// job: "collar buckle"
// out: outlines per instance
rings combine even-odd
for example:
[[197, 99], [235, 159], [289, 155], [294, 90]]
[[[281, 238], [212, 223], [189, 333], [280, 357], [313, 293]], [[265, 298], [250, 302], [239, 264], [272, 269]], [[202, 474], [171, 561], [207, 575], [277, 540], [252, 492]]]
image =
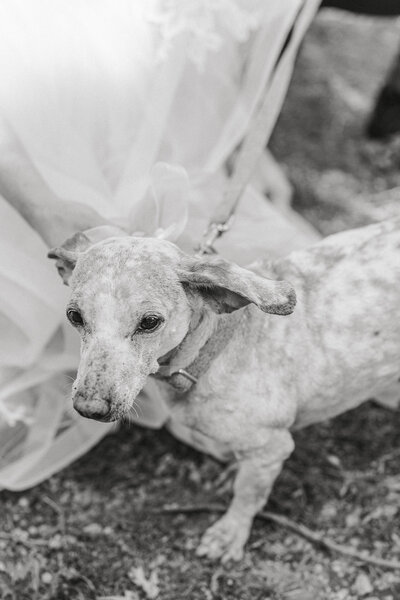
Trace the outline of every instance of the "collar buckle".
[[172, 374], [172, 375], [179, 374], [186, 378], [187, 379], [194, 384], [197, 384], [198, 380], [199, 379], [195, 377], [185, 370], [183, 369], [178, 369], [177, 371]]

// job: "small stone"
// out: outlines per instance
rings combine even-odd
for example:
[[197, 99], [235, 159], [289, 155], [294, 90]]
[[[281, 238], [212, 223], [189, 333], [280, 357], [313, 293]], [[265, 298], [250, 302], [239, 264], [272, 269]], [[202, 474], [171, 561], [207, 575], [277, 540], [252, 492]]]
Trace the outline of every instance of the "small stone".
[[167, 558], [165, 555], [161, 554], [157, 556], [156, 557], [151, 563], [151, 567], [152, 569], [158, 567], [166, 563]]
[[334, 573], [342, 577], [344, 573], [345, 569], [345, 567], [343, 563], [339, 560], [333, 560], [331, 564], [331, 568]]
[[19, 528], [15, 528], [13, 534], [14, 532], [14, 538], [17, 542], [18, 541], [24, 542], [28, 540], [28, 532]]
[[192, 467], [189, 471], [188, 476], [189, 481], [197, 485], [201, 484], [202, 479], [201, 474], [197, 468]]
[[324, 572], [324, 568], [323, 565], [318, 563], [314, 567], [314, 572], [318, 574], [322, 574]]
[[357, 576], [353, 586], [353, 590], [361, 597], [365, 596], [373, 591], [373, 588], [369, 578], [365, 573], [359, 573]]
[[22, 508], [28, 508], [29, 506], [29, 501], [26, 497], [22, 496], [18, 501], [18, 505]]
[[335, 600], [348, 600], [349, 597], [347, 589], [342, 589], [337, 592], [335, 596]]
[[327, 457], [327, 461], [334, 466], [338, 468], [342, 467], [341, 466], [341, 462], [339, 458], [335, 455], [328, 455]]
[[108, 526], [106, 527], [105, 527], [103, 531], [104, 535], [110, 536], [113, 535], [114, 531], [112, 527]]
[[359, 525], [360, 521], [360, 510], [356, 510], [346, 515], [345, 520], [346, 526], [349, 528]]
[[62, 547], [63, 543], [62, 538], [60, 534], [56, 534], [54, 537], [49, 540], [48, 544], [50, 549], [59, 549]]
[[89, 535], [95, 536], [99, 535], [103, 533], [103, 528], [97, 523], [93, 523], [89, 524], [83, 528], [83, 532]]
[[41, 579], [44, 584], [49, 585], [52, 581], [53, 577], [52, 577], [51, 573], [47, 572], [43, 572], [41, 576]]
[[286, 547], [291, 547], [294, 542], [294, 538], [292, 536], [288, 535], [284, 540], [284, 543]]
[[321, 518], [326, 519], [330, 519], [335, 518], [337, 514], [337, 510], [336, 506], [332, 503], [326, 503], [322, 508], [320, 515]]

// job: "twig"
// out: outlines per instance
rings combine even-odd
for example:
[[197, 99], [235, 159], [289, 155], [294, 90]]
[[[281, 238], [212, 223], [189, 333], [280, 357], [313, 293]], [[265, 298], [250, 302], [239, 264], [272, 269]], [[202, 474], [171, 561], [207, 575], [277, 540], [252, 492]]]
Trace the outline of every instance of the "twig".
[[[400, 570], [400, 562], [378, 558], [363, 552], [359, 552], [350, 547], [338, 544], [328, 539], [323, 535], [312, 530], [303, 525], [299, 524], [285, 516], [267, 511], [263, 511], [257, 514], [257, 518], [267, 521], [273, 522], [293, 532], [307, 540], [327, 550], [332, 551], [362, 562], [386, 569], [396, 570]], [[173, 506], [165, 506], [159, 509], [150, 511], [155, 514], [187, 514], [201, 512], [225, 512], [226, 508], [218, 504], [203, 504], [199, 505]]]
[[65, 534], [66, 527], [65, 520], [64, 512], [62, 508], [51, 498], [49, 496], [45, 495], [42, 499], [45, 503], [55, 511], [58, 517], [58, 529], [62, 532], [60, 533]]
[[217, 569], [212, 575], [210, 583], [210, 590], [212, 593], [213, 597], [217, 595], [219, 586], [219, 579], [222, 574], [223, 574], [223, 570], [221, 569]]
[[16, 537], [12, 533], [0, 532], [0, 540], [12, 542], [16, 544], [20, 544], [28, 548], [33, 548], [43, 546], [48, 546], [48, 540], [34, 540], [30, 539], [30, 540], [26, 539], [26, 540]]

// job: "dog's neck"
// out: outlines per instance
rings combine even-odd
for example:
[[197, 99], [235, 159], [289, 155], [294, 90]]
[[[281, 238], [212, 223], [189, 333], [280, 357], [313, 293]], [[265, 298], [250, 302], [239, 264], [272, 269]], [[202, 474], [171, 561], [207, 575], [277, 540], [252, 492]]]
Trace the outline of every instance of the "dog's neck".
[[160, 360], [160, 363], [168, 363], [171, 369], [184, 368], [188, 367], [197, 357], [201, 349], [213, 335], [217, 327], [217, 316], [207, 309], [200, 314], [193, 314], [187, 333], [181, 343]]
[[194, 309], [192, 313], [192, 318], [186, 335], [180, 344], [158, 360], [161, 366], [155, 377], [166, 381], [181, 393], [189, 391], [203, 373], [207, 371], [212, 362], [221, 351], [231, 336], [231, 332], [234, 319], [229, 315], [216, 315], [211, 309], [203, 306], [201, 311]]

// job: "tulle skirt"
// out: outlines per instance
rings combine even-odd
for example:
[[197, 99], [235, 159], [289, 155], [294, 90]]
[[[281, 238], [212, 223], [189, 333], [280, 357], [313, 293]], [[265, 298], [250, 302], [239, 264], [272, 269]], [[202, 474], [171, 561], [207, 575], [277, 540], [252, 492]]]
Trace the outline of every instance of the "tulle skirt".
[[[172, 226], [184, 214], [177, 241], [186, 251], [192, 251], [226, 185], [226, 161], [243, 138], [262, 97], [268, 93], [271, 101], [270, 132], [276, 120], [289, 82], [297, 47], [320, 2], [314, 0], [96, 0], [0, 0], [0, 111], [15, 132], [28, 156], [56, 196], [68, 201], [88, 204], [103, 216], [133, 232], [147, 219], [147, 233]], [[79, 360], [79, 339], [65, 321], [64, 312], [68, 294], [46, 256], [47, 248], [32, 227], [0, 196], [0, 487], [17, 490], [32, 486], [86, 451], [113, 427], [75, 417], [68, 400], [72, 377]], [[260, 255], [279, 256], [314, 241], [317, 234], [300, 228], [278, 213], [250, 185], [242, 200], [233, 228], [219, 246], [220, 253], [244, 265]], [[184, 211], [177, 212], [153, 191], [152, 166], [159, 161], [185, 168], [189, 183]], [[158, 428], [168, 421], [168, 412], [154, 383], [150, 382], [143, 395], [140, 423]], [[172, 424], [171, 428], [183, 438], [185, 434]]]

